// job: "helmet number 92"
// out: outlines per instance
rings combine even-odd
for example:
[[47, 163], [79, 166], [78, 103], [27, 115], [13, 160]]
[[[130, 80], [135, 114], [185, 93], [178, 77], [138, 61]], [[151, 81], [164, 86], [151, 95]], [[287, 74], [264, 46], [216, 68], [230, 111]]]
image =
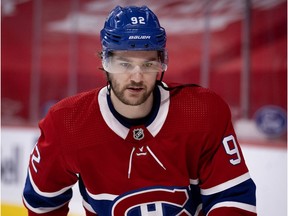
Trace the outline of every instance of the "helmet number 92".
[[145, 21], [144, 17], [131, 17], [131, 21], [133, 25], [138, 24], [146, 24]]

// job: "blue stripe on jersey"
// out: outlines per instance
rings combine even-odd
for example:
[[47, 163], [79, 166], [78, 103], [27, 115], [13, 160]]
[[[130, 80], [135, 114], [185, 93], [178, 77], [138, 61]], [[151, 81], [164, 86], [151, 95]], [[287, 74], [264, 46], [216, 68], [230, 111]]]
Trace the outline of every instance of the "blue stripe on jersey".
[[95, 212], [95, 203], [101, 207], [97, 209], [97, 214], [102, 215], [108, 215], [110, 214], [111, 204], [112, 202], [107, 200], [103, 200], [99, 201], [99, 199], [96, 203], [91, 197], [90, 198], [86, 190], [86, 188], [80, 175], [79, 178], [78, 182], [80, 193], [82, 197], [85, 201], [86, 202], [90, 204], [90, 205], [93, 209]]
[[28, 173], [26, 180], [25, 186], [23, 194], [24, 198], [28, 204], [34, 208], [47, 207], [56, 207], [61, 206], [67, 202], [72, 198], [72, 190], [71, 188], [66, 191], [63, 193], [54, 197], [46, 197], [39, 194], [35, 191], [30, 181], [29, 175]]
[[202, 195], [203, 207], [205, 214], [209, 213], [208, 212], [215, 204], [226, 201], [233, 202], [243, 203], [255, 206], [256, 204], [256, 200], [255, 195], [256, 187], [252, 179], [249, 179], [233, 187], [217, 193], [209, 195]]
[[81, 177], [81, 175], [79, 175], [78, 182], [79, 190], [82, 197], [87, 203], [89, 203], [88, 198], [88, 196], [85, 186]]

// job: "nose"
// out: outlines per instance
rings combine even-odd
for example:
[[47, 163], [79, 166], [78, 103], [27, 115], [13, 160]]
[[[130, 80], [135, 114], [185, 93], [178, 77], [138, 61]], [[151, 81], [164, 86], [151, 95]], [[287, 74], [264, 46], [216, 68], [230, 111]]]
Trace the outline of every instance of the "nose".
[[132, 80], [136, 82], [142, 81], [143, 77], [143, 71], [142, 71], [140, 66], [138, 65], [136, 65], [130, 73], [132, 75], [130, 76], [131, 80]]

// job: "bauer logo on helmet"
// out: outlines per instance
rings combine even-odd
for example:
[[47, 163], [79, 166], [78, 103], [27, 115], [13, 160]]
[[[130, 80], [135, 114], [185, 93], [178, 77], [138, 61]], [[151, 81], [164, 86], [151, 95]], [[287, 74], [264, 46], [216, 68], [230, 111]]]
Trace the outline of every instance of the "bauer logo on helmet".
[[132, 36], [129, 36], [129, 40], [132, 39], [149, 39], [152, 37], [150, 36], [143, 36], [136, 35]]

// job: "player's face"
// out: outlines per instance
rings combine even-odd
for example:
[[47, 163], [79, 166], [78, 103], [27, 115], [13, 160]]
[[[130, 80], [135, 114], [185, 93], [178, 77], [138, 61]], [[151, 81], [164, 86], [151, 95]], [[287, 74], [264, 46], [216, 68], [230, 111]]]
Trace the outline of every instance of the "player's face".
[[111, 88], [114, 94], [118, 99], [118, 100], [127, 105], [137, 106], [143, 104], [152, 94], [156, 82], [157, 76], [160, 71], [157, 64], [158, 62], [158, 55], [157, 51], [117, 51], [113, 52], [113, 56], [111, 60], [113, 65], [114, 72], [108, 72], [108, 78], [111, 84]]

